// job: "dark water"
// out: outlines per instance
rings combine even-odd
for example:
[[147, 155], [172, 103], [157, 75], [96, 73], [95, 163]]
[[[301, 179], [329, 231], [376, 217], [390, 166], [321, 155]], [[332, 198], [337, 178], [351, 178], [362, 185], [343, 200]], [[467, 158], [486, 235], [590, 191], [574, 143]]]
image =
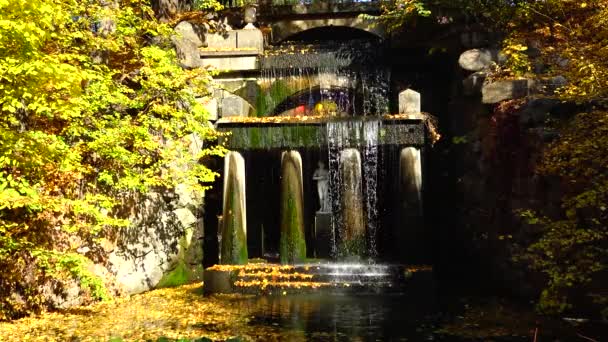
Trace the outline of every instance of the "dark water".
[[[342, 295], [330, 294], [300, 294], [302, 295], [267, 296], [244, 300], [236, 303], [251, 316], [250, 326], [276, 328], [275, 339], [289, 341], [481, 341], [482, 339], [456, 337], [436, 332], [442, 317], [436, 303], [425, 296], [414, 296], [402, 294], [376, 294], [360, 295], [346, 294]], [[491, 341], [530, 341], [529, 337], [508, 336], [503, 338], [492, 338]]]

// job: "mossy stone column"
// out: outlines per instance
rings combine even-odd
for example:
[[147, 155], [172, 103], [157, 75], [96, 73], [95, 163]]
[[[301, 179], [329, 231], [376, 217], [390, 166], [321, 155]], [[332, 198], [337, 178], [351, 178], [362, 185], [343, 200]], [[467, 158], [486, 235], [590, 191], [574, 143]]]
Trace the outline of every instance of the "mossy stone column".
[[366, 228], [362, 189], [362, 166], [360, 153], [357, 149], [349, 148], [341, 152], [341, 173], [343, 189], [342, 190], [342, 203], [343, 231], [340, 232], [343, 249], [343, 254], [350, 255], [361, 255], [365, 253], [365, 238]]
[[399, 217], [400, 225], [393, 234], [393, 247], [402, 260], [413, 263], [424, 262], [424, 256], [426, 253], [425, 234], [422, 216], [422, 173], [421, 150], [415, 147], [407, 147], [400, 150], [399, 163], [399, 188], [400, 194], [397, 210]]
[[302, 160], [299, 152], [295, 151], [282, 152], [281, 169], [281, 212], [280, 257], [281, 263], [292, 263], [303, 262], [306, 257], [306, 247], [304, 229], [303, 198]]
[[243, 157], [237, 152], [230, 152], [225, 156], [224, 177], [223, 211], [222, 228], [221, 255], [220, 264], [246, 264], [248, 260], [246, 225], [245, 169], [245, 165]]
[[413, 147], [402, 148], [400, 154], [399, 163], [399, 172], [401, 195], [401, 199], [403, 207], [403, 211], [411, 215], [421, 215], [422, 211], [422, 175], [421, 156], [420, 149]]

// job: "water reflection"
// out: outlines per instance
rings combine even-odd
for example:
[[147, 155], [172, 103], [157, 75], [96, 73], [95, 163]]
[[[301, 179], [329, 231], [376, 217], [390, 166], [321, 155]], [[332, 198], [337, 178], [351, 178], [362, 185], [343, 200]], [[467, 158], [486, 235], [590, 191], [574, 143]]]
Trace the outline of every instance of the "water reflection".
[[267, 296], [239, 301], [238, 305], [252, 317], [250, 324], [254, 326], [274, 326], [281, 331], [281, 340], [320, 341], [426, 341], [435, 340], [433, 323], [436, 307], [432, 300], [416, 304], [416, 299], [402, 294], [386, 295], [353, 295], [303, 294], [284, 296]]

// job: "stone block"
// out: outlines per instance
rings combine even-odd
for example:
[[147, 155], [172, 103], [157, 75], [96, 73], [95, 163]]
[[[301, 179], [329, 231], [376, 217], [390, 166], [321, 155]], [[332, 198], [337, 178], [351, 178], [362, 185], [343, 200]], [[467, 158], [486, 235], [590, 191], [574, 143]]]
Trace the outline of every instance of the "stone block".
[[420, 93], [410, 89], [405, 90], [399, 93], [399, 114], [417, 114], [421, 112], [421, 100]]
[[263, 51], [263, 34], [259, 29], [255, 28], [253, 29], [245, 29], [236, 31], [236, 47], [239, 49], [254, 49], [260, 53], [264, 52]]
[[202, 33], [203, 29], [186, 21], [182, 21], [173, 29], [177, 33], [171, 37], [171, 39], [176, 48], [176, 52], [181, 64], [185, 68], [194, 68], [202, 66], [201, 60], [199, 56], [198, 48], [205, 45], [204, 35]]
[[235, 56], [233, 57], [227, 56], [223, 57], [218, 57], [206, 58], [202, 60], [202, 64], [206, 67], [210, 67], [220, 71], [240, 71], [255, 70], [259, 69], [259, 64], [257, 56]]
[[230, 95], [221, 99], [221, 113], [222, 117], [235, 116], [241, 116], [245, 117], [249, 115], [249, 113], [252, 108], [250, 104], [242, 98], [238, 96], [234, 95]]
[[553, 109], [561, 103], [561, 101], [556, 99], [544, 98], [537, 98], [539, 99], [534, 99], [527, 103], [525, 107], [519, 114], [519, 122], [523, 125], [532, 127], [543, 124]]
[[527, 96], [529, 93], [529, 83], [532, 81], [525, 79], [519, 80], [503, 80], [487, 84], [482, 87], [482, 102], [488, 104], [498, 103], [505, 100], [519, 98]]
[[493, 49], [472, 49], [464, 52], [460, 55], [459, 60], [459, 64], [463, 69], [471, 71], [479, 71], [487, 68], [494, 63], [501, 63], [505, 61], [506, 57], [497, 50]]
[[229, 31], [224, 34], [220, 34], [216, 33], [212, 34], [205, 34], [205, 40], [207, 44], [207, 48], [212, 49], [237, 49], [237, 31]]
[[531, 79], [509, 80], [503, 80], [484, 85], [482, 88], [482, 103], [491, 104], [510, 99], [521, 98], [530, 95], [540, 94], [549, 95], [553, 94], [556, 90], [568, 83], [564, 76], [557, 76], [552, 78], [542, 79]]
[[234, 291], [233, 287], [232, 274], [230, 271], [223, 271], [206, 269], [203, 276], [204, 278], [204, 294], [223, 293], [233, 293]]
[[179, 39], [187, 40], [197, 46], [195, 47], [200, 47], [205, 45], [205, 36], [203, 32], [205, 30], [201, 27], [186, 21], [183, 21], [176, 25], [174, 29]]
[[559, 75], [554, 77], [535, 80], [530, 86], [531, 93], [546, 94], [552, 94], [558, 89], [566, 85], [568, 80], [563, 76]]

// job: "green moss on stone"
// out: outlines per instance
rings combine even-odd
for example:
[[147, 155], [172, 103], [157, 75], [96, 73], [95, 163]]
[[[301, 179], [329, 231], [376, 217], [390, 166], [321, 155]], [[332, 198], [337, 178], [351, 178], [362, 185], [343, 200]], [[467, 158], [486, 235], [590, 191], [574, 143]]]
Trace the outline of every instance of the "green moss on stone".
[[189, 227], [185, 232], [184, 236], [182, 236], [179, 242], [179, 247], [176, 267], [171, 271], [164, 275], [156, 286], [156, 288], [177, 286], [202, 280], [203, 270], [202, 264], [192, 265], [188, 263], [188, 260], [192, 260], [191, 255], [193, 252], [192, 248], [201, 248], [201, 245], [191, 243], [193, 236], [193, 230]]
[[[195, 274], [192, 269], [185, 264], [184, 260], [180, 259], [175, 269], [164, 275], [159, 282], [156, 287], [158, 288], [179, 286], [198, 280], [198, 278]], [[199, 267], [202, 268], [202, 266]]]
[[292, 89], [285, 81], [281, 80], [275, 80], [268, 88], [258, 92], [256, 99], [256, 107], [255, 109], [258, 117], [267, 116], [271, 115], [273, 110], [282, 102], [293, 93]]
[[283, 157], [282, 166], [281, 201], [281, 225], [280, 248], [280, 257], [281, 263], [295, 263], [304, 262], [306, 258], [306, 246], [304, 232], [303, 201], [301, 171], [301, 167], [298, 160], [291, 154], [294, 152], [286, 152]]
[[238, 184], [236, 168], [237, 164], [235, 156], [230, 156], [228, 177], [227, 181], [226, 192], [227, 199], [224, 210], [222, 231], [221, 264], [246, 264], [248, 259], [247, 242], [243, 210], [240, 199], [242, 195]]

